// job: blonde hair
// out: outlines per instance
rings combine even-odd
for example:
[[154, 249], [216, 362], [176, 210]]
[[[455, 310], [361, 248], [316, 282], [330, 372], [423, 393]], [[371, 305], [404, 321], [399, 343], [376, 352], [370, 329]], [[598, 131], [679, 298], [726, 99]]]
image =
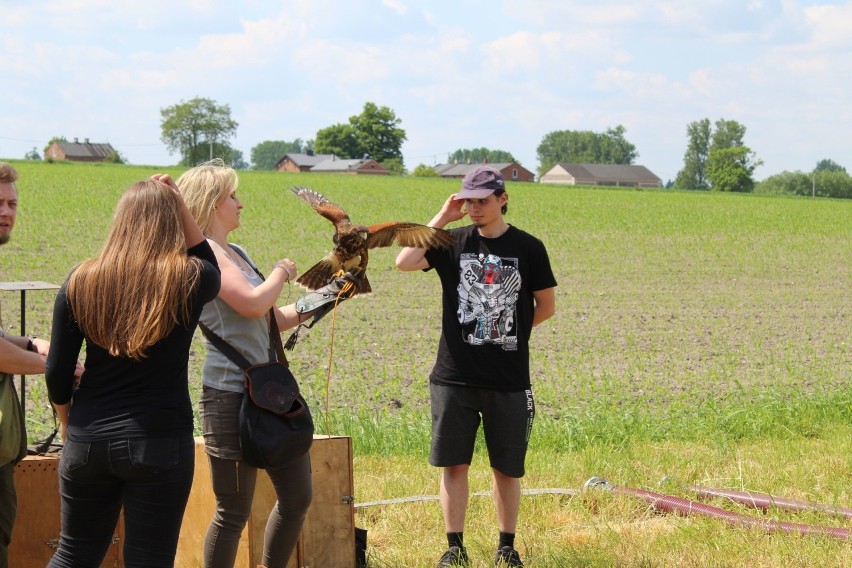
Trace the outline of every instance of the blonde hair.
[[200, 273], [200, 260], [187, 256], [183, 226], [179, 211], [178, 197], [171, 188], [156, 180], [146, 180], [135, 183], [128, 188], [118, 203], [109, 235], [99, 256], [85, 261], [73, 272], [68, 285], [68, 299], [74, 318], [88, 339], [105, 348], [112, 356], [123, 356], [138, 360], [144, 358], [146, 350], [165, 337], [178, 325], [190, 325], [189, 300], [194, 292]]
[[18, 173], [14, 167], [4, 162], [0, 162], [0, 183], [14, 183], [18, 178]]
[[227, 165], [220, 159], [214, 159], [186, 171], [176, 182], [191, 213], [203, 233], [207, 235], [214, 212], [215, 206], [225, 200], [232, 191], [236, 191], [238, 184], [238, 177], [236, 171]]

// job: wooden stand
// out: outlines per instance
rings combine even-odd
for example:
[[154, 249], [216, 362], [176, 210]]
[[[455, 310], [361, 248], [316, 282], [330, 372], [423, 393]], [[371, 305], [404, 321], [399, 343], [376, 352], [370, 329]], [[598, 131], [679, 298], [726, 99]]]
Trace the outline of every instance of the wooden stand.
[[[315, 436], [311, 451], [313, 498], [296, 551], [286, 568], [355, 568], [354, 499], [351, 438], [336, 436]], [[18, 497], [18, 512], [9, 553], [9, 566], [13, 568], [44, 568], [52, 556], [58, 543], [60, 527], [60, 503], [58, 487], [58, 456], [28, 456], [15, 469], [15, 481]], [[175, 568], [198, 568], [203, 566], [202, 554], [204, 538], [215, 509], [215, 499], [210, 482], [209, 465], [202, 439], [197, 437], [195, 475], [193, 485], [183, 520], [175, 564]], [[259, 471], [251, 515], [240, 541], [235, 568], [255, 568], [261, 563], [265, 527], [268, 515], [277, 500], [268, 475]], [[111, 546], [101, 567], [123, 568], [124, 520], [121, 516]]]
[[[58, 544], [61, 523], [58, 472], [59, 458], [54, 456], [28, 456], [15, 467], [15, 483], [18, 503], [17, 516], [12, 535], [12, 540], [9, 550], [9, 566], [16, 568], [44, 568], [52, 557]], [[124, 536], [123, 515], [119, 520], [112, 543], [101, 567], [123, 567], [122, 559]]]
[[[312, 464], [313, 498], [296, 551], [286, 568], [355, 568], [354, 498], [351, 438], [336, 436], [315, 436], [310, 452]], [[182, 524], [175, 566], [179, 568], [203, 567], [202, 549], [207, 528], [215, 510], [215, 499], [210, 482], [209, 463], [201, 437], [197, 438], [195, 475], [192, 489]], [[254, 568], [261, 563], [265, 527], [269, 513], [276, 502], [274, 490], [268, 477], [262, 470], [258, 476], [251, 515], [240, 540], [235, 568]]]

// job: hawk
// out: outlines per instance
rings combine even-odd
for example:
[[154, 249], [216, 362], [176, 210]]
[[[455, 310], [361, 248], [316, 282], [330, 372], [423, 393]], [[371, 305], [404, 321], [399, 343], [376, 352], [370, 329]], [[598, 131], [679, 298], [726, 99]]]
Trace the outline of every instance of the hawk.
[[387, 247], [395, 243], [405, 247], [432, 248], [447, 248], [453, 244], [454, 238], [448, 231], [410, 222], [386, 222], [368, 226], [353, 224], [348, 214], [340, 207], [319, 193], [309, 188], [296, 186], [290, 188], [293, 193], [310, 204], [318, 214], [331, 221], [336, 229], [332, 238], [335, 246], [328, 254], [297, 279], [298, 283], [311, 291], [328, 284], [333, 277], [354, 268], [359, 269], [358, 285], [355, 293], [370, 293], [372, 290], [365, 272], [368, 264], [368, 249]]

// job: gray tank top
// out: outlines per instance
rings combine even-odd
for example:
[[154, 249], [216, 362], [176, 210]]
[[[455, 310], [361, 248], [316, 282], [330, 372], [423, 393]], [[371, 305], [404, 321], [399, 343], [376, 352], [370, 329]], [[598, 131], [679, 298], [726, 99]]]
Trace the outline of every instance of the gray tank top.
[[[201, 314], [201, 322], [227, 342], [253, 364], [259, 364], [269, 361], [268, 318], [264, 316], [257, 318], [249, 318], [241, 315], [218, 296], [213, 300], [205, 305]], [[204, 385], [221, 390], [235, 392], [244, 392], [244, 379], [243, 372], [205, 338], [207, 353], [202, 372], [202, 381]], [[253, 269], [250, 273], [242, 273], [252, 287], [256, 287], [264, 281]], [[240, 250], [248, 260], [244, 250]], [[232, 244], [235, 249], [240, 248]]]

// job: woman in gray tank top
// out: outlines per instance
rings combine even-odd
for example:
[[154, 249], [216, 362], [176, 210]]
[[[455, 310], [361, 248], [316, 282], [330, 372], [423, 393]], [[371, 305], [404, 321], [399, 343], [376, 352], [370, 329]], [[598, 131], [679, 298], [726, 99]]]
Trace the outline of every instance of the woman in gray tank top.
[[[294, 303], [279, 308], [275, 305], [285, 283], [295, 280], [297, 273], [296, 264], [287, 257], [277, 261], [264, 280], [244, 249], [228, 242], [229, 233], [240, 226], [240, 213], [243, 207], [236, 194], [238, 179], [236, 172], [218, 159], [188, 170], [176, 181], [191, 212], [209, 241], [219, 263], [222, 283], [218, 297], [206, 305], [201, 316], [201, 322], [231, 345], [254, 364], [268, 361], [268, 315], [272, 307], [280, 331], [288, 330], [321, 312], [297, 310]], [[258, 469], [242, 462], [239, 438], [239, 410], [244, 388], [243, 372], [214, 346], [208, 342], [202, 377], [203, 387], [200, 403], [206, 453], [209, 457], [212, 485], [216, 498], [216, 510], [205, 537], [204, 568], [233, 568], [242, 531], [250, 514]], [[276, 491], [278, 501], [270, 514], [265, 531], [263, 554], [263, 567], [285, 568], [295, 546], [312, 497], [311, 470], [309, 453], [283, 467], [266, 470]], [[325, 288], [341, 287], [337, 280]], [[319, 304], [308, 302], [312, 310]]]

